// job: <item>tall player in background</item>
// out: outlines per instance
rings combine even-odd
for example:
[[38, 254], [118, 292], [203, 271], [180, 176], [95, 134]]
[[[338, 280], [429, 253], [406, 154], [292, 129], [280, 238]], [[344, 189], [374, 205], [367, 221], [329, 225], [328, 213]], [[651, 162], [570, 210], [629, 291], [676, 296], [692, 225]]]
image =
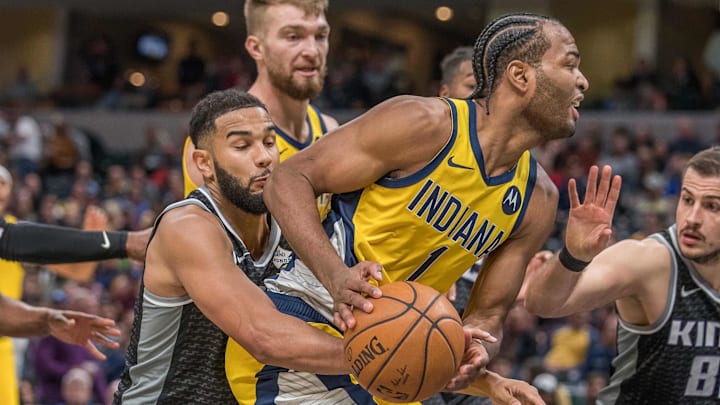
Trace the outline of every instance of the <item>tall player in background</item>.
[[675, 223], [667, 229], [641, 240], [624, 240], [605, 249], [612, 232], [611, 226], [615, 204], [605, 203], [617, 199], [619, 184], [610, 185], [606, 177], [595, 190], [596, 170], [588, 179], [588, 191], [581, 205], [574, 180], [569, 182], [570, 212], [566, 228], [565, 249], [543, 266], [530, 274], [525, 304], [530, 311], [546, 317], [564, 316], [614, 303], [619, 317], [618, 340], [618, 354], [613, 362], [614, 371], [609, 384], [599, 395], [599, 404], [717, 404], [720, 396], [720, 257], [720, 147], [716, 146], [698, 153], [688, 160], [683, 172], [681, 190], [676, 210]]
[[[326, 66], [330, 29], [325, 16], [329, 0], [246, 0], [244, 10], [247, 33], [245, 48], [255, 61], [258, 75], [248, 92], [257, 97], [264, 103], [277, 126], [277, 143], [281, 162], [314, 143], [324, 134], [338, 126], [336, 119], [320, 112], [318, 108], [309, 102], [322, 91], [327, 70]], [[183, 168], [186, 195], [202, 183], [202, 177], [194, 166], [191, 155], [194, 148], [188, 137], [185, 142]], [[329, 209], [329, 196], [318, 196], [318, 205], [323, 218]]]

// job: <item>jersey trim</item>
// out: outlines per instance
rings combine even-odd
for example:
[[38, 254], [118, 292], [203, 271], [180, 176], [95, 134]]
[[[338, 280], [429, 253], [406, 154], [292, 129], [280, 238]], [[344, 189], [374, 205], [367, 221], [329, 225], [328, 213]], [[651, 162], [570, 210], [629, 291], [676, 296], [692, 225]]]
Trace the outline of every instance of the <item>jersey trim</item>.
[[[325, 122], [319, 109], [315, 106], [311, 104], [308, 106], [315, 112], [316, 116], [317, 119], [320, 125], [322, 134], [328, 133], [327, 132], [327, 127]], [[311, 127], [311, 134], [312, 132], [312, 125]]]
[[[697, 286], [717, 303], [720, 303], [720, 293], [713, 290], [697, 271], [692, 261], [681, 255], [680, 254], [681, 259], [687, 267], [690, 277]], [[672, 243], [678, 252], [680, 252], [679, 245], [677, 239], [677, 224], [673, 224], [669, 230]]]
[[[426, 177], [434, 170], [438, 167], [452, 148], [457, 136], [458, 118], [455, 105], [447, 99], [443, 99], [450, 107], [451, 112], [452, 132], [450, 137], [446, 144], [434, 158], [425, 166], [418, 171], [402, 178], [392, 178], [386, 177], [379, 180], [375, 183], [384, 187], [391, 188], [397, 188], [406, 187], [415, 184]], [[473, 138], [472, 131], [470, 138]]]
[[510, 235], [512, 235], [519, 227], [523, 219], [530, 202], [533, 193], [536, 180], [537, 172], [537, 163], [533, 156], [530, 154], [529, 172], [525, 190], [523, 204], [520, 212], [517, 217], [515, 224], [511, 230]]
[[[671, 271], [669, 283], [669, 289], [668, 300], [661, 316], [656, 322], [648, 325], [634, 325], [623, 320], [618, 313], [618, 324], [625, 329], [633, 333], [640, 335], [650, 335], [659, 332], [671, 317], [675, 302], [679, 271], [673, 247], [658, 233], [649, 236], [664, 245], [669, 251], [671, 258]], [[675, 233], [675, 226], [671, 226], [671, 238]]]
[[476, 124], [476, 109], [472, 100], [465, 100], [469, 107], [470, 135], [470, 142], [483, 178], [485, 182], [488, 186], [495, 186], [503, 184], [513, 180], [515, 176], [515, 172], [517, 167], [517, 164], [511, 169], [506, 172], [496, 176], [488, 176], [485, 170], [484, 157], [477, 133]]
[[160, 307], [165, 307], [170, 308], [174, 307], [178, 307], [194, 302], [187, 294], [177, 297], [163, 297], [155, 294], [151, 292], [146, 288], [144, 288], [143, 295], [145, 300], [151, 303]]
[[[308, 126], [308, 139], [304, 142], [300, 142], [298, 141], [278, 127], [276, 127], [275, 131], [277, 135], [281, 137], [292, 146], [297, 149], [301, 150], [309, 146], [313, 143], [314, 139], [314, 135], [313, 126], [310, 117], [308, 113], [306, 113], [305, 120]], [[318, 112], [310, 105], [308, 105], [308, 110]], [[320, 120], [321, 125], [323, 128], [323, 133], [325, 132], [324, 127], [324, 122]]]

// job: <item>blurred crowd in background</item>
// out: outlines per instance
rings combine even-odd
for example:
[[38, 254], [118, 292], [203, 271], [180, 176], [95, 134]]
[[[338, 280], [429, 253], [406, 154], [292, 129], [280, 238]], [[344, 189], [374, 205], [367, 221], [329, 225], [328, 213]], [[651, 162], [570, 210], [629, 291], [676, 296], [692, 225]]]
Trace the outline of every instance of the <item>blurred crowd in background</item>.
[[[85, 209], [92, 204], [105, 209], [113, 230], [138, 230], [151, 226], [157, 214], [168, 204], [183, 198], [181, 154], [185, 133], [175, 133], [147, 124], [143, 143], [132, 152], [107, 150], [98, 134], [68, 123], [61, 114], [51, 114], [49, 119], [38, 119], [34, 112], [73, 107], [95, 107], [107, 109], [187, 109], [209, 91], [233, 87], [245, 89], [254, 77], [253, 64], [242, 56], [213, 59], [200, 55], [191, 40], [186, 55], [177, 66], [177, 87], [174, 93], [162, 94], [125, 76], [123, 62], [115, 57], [112, 42], [100, 35], [88, 43], [70, 75], [77, 80], [41, 95], [24, 67], [18, 69], [16, 80], [1, 93], [0, 134], [0, 163], [12, 172], [15, 184], [5, 211], [21, 220], [80, 227]], [[712, 144], [720, 144], [720, 116], [711, 133], [700, 133], [691, 113], [681, 117], [661, 134], [654, 132], [650, 121], [639, 121], [630, 126], [619, 125], [608, 128], [605, 121], [584, 122], [583, 129], [569, 141], [552, 141], [533, 151], [535, 156], [561, 191], [556, 230], [545, 246], [553, 251], [563, 245], [562, 231], [568, 211], [567, 180], [575, 177], [582, 191], [589, 166], [607, 164], [623, 177], [623, 188], [615, 219], [615, 238], [640, 238], [668, 226], [673, 217], [683, 164], [689, 156]], [[99, 363], [81, 347], [67, 345], [52, 337], [16, 341], [23, 404], [107, 404], [123, 366], [143, 264], [124, 259], [99, 263], [93, 281], [84, 283], [67, 280], [40, 266], [27, 264], [23, 300], [32, 304], [80, 310], [115, 319], [123, 333], [119, 350], [107, 351], [108, 360]], [[490, 366], [499, 373], [533, 382], [541, 391], [548, 393], [548, 404], [592, 404], [597, 391], [607, 383], [615, 348], [616, 317], [610, 307], [561, 319], [541, 319], [526, 312], [520, 302], [508, 316], [501, 353]], [[679, 57], [669, 66], [656, 66], [639, 59], [634, 70], [617, 79], [612, 96], [585, 103], [582, 108], [610, 111], [720, 111], [720, 75], [701, 76], [687, 58]], [[406, 93], [424, 93], [429, 89], [413, 89], [402, 73], [406, 70], [402, 54], [391, 48], [366, 49], [347, 46], [331, 54], [324, 92], [313, 102], [325, 110], [366, 109], [391, 96]]]

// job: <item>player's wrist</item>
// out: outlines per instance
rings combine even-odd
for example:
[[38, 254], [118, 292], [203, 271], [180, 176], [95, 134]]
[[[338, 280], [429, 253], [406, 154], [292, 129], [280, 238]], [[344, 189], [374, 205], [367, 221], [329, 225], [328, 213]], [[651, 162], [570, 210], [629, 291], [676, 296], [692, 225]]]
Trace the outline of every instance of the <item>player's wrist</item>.
[[582, 272], [590, 263], [590, 261], [584, 261], [577, 258], [572, 255], [569, 251], [565, 245], [558, 254], [558, 259], [561, 264], [567, 269], [573, 272]]

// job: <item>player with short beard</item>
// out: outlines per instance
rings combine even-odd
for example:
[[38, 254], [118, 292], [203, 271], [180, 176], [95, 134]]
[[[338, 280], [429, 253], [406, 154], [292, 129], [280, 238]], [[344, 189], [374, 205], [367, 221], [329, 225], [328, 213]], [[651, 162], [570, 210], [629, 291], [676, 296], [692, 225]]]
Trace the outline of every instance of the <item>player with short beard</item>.
[[281, 313], [258, 285], [279, 270], [273, 257], [281, 237], [279, 227], [270, 217], [262, 201], [262, 195], [267, 178], [278, 163], [275, 126], [263, 104], [254, 96], [234, 90], [208, 94], [193, 110], [190, 122], [190, 135], [197, 148], [193, 153], [194, 162], [202, 175], [204, 185], [192, 192], [188, 198], [167, 207], [158, 217], [148, 246], [145, 265], [124, 372], [114, 400], [116, 404], [227, 404], [235, 402], [225, 371], [226, 347], [230, 339], [239, 342], [258, 359], [290, 368], [332, 374], [347, 374], [349, 370], [343, 361], [342, 341], [310, 326], [298, 319]]
[[597, 404], [718, 404], [720, 323], [720, 148], [716, 146], [698, 153], [689, 159], [683, 170], [681, 190], [675, 216], [675, 224], [642, 240], [624, 240], [607, 247], [612, 233], [612, 220], [618, 191], [610, 186], [607, 177], [596, 187], [597, 170], [588, 179], [589, 188], [581, 204], [574, 179], [569, 184], [570, 210], [565, 231], [565, 249], [537, 270], [529, 273], [525, 305], [530, 311], [544, 317], [560, 317], [613, 304], [618, 314], [617, 355], [612, 363], [614, 370], [608, 386], [599, 393]]
[[[258, 75], [248, 92], [259, 98], [266, 106], [277, 127], [277, 143], [281, 162], [314, 143], [324, 134], [338, 126], [336, 119], [320, 112], [318, 108], [309, 102], [322, 91], [327, 71], [326, 65], [329, 43], [330, 28], [325, 16], [328, 6], [328, 0], [246, 0], [244, 7], [245, 21], [248, 34], [245, 43], [245, 48], [256, 63]], [[188, 139], [185, 144], [184, 163], [185, 191], [186, 195], [201, 184], [202, 179], [191, 161], [192, 145]], [[318, 197], [318, 207], [322, 217], [328, 212], [330, 200], [328, 194]]]
[[[371, 297], [381, 296], [381, 290], [365, 279], [370, 275], [380, 284], [400, 280], [417, 281], [444, 293], [474, 262], [483, 258], [483, 270], [474, 285], [463, 319], [466, 336], [470, 338], [461, 367], [445, 389], [475, 395], [487, 394], [496, 403], [511, 403], [489, 394], [477, 385], [486, 374], [485, 365], [499, 351], [503, 323], [521, 287], [527, 265], [546, 241], [554, 226], [559, 192], [541, 166], [533, 159], [530, 150], [545, 141], [573, 136], [579, 115], [578, 108], [590, 84], [580, 70], [580, 54], [573, 35], [561, 22], [545, 16], [517, 13], [496, 18], [482, 30], [473, 48], [473, 69], [477, 86], [467, 100], [402, 95], [386, 100], [283, 163], [271, 174], [264, 196], [269, 209], [298, 256], [277, 277], [265, 281], [268, 292], [300, 299], [295, 308], [311, 309], [342, 330], [356, 326], [353, 310], [373, 311]], [[321, 225], [313, 203], [316, 194], [334, 192], [332, 210]], [[263, 379], [314, 379], [301, 373], [269, 375], [263, 370]], [[493, 334], [498, 340], [489, 339], [481, 332]]]

